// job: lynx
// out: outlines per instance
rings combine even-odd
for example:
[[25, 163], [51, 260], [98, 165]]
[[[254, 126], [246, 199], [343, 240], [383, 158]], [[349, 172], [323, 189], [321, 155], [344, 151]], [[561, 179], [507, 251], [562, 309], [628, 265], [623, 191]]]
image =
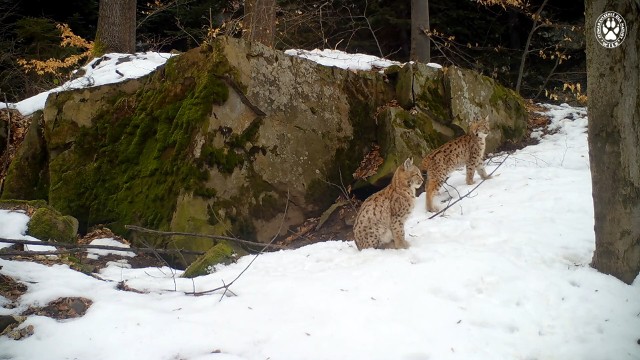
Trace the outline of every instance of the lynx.
[[413, 163], [413, 159], [409, 158], [395, 172], [389, 185], [380, 191], [369, 197], [362, 205], [357, 215], [354, 228], [355, 243], [359, 250], [366, 248], [394, 248], [398, 249], [410, 247], [404, 236], [404, 224], [415, 203], [415, 190], [421, 186], [423, 182], [421, 171]]
[[483, 120], [476, 120], [471, 122], [469, 126], [469, 133], [448, 142], [427, 155], [421, 164], [421, 170], [427, 172], [427, 182], [425, 183], [426, 199], [426, 207], [429, 212], [439, 212], [438, 208], [433, 205], [433, 197], [445, 181], [448, 175], [456, 168], [464, 164], [466, 165], [466, 182], [469, 186], [474, 183], [473, 178], [476, 170], [483, 180], [491, 177], [487, 174], [483, 164], [483, 160], [486, 142], [485, 139], [489, 132], [488, 116]]

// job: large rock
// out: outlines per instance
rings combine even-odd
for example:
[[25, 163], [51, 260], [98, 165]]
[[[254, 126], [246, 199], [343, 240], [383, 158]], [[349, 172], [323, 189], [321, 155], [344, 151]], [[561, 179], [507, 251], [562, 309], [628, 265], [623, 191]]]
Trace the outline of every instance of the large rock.
[[367, 186], [372, 185], [376, 188], [381, 188], [387, 185], [395, 170], [409, 157], [413, 158], [415, 163], [419, 163], [422, 158], [446, 140], [433, 126], [434, 122], [429, 116], [422, 112], [411, 112], [398, 106], [389, 106], [380, 111], [376, 119], [378, 126], [376, 135], [381, 151], [384, 156], [383, 162], [375, 174], [365, 179], [359, 179], [352, 188], [355, 193], [359, 193], [362, 188], [367, 192]]
[[32, 117], [31, 122], [20, 147], [16, 151], [15, 156], [8, 169], [3, 189], [0, 199], [22, 199], [26, 200], [41, 199], [46, 199], [48, 190], [47, 148], [42, 128], [42, 112], [36, 112]]
[[506, 141], [520, 141], [526, 133], [527, 114], [523, 100], [515, 92], [500, 85], [492, 79], [470, 70], [453, 67], [447, 71], [447, 86], [450, 90], [451, 108], [453, 123], [465, 129], [468, 127], [469, 121], [475, 118], [484, 118], [488, 116], [492, 130], [486, 141], [486, 152], [489, 153], [493, 151]]
[[78, 220], [70, 216], [61, 214], [57, 211], [47, 206], [36, 209], [29, 221], [26, 234], [44, 241], [54, 241], [66, 243], [75, 243], [77, 239], [78, 227]]
[[218, 264], [229, 264], [235, 261], [237, 257], [233, 248], [225, 241], [223, 241], [210, 248], [206, 253], [190, 264], [182, 275], [185, 278], [193, 278], [199, 276], [206, 275], [214, 272], [214, 266]]
[[434, 129], [450, 139], [465, 132], [471, 120], [488, 116], [492, 130], [487, 139], [486, 153], [490, 153], [507, 141], [518, 142], [524, 137], [526, 130], [527, 113], [522, 98], [513, 91], [502, 86], [492, 79], [473, 71], [453, 66], [445, 69], [418, 63], [407, 63], [397, 71], [398, 77], [396, 89], [398, 102], [404, 108], [426, 113], [432, 120]]
[[[133, 224], [157, 229], [231, 235], [264, 242], [283, 234], [309, 217], [318, 216], [336, 199], [342, 185], [352, 185], [354, 171], [373, 144], [379, 144], [384, 161], [375, 175], [359, 185], [375, 188], [384, 185], [384, 181], [406, 157], [413, 156], [416, 160], [462, 131], [471, 111], [469, 106], [453, 106], [462, 100], [474, 104], [476, 113], [506, 114], [507, 105], [517, 107], [521, 103], [509, 100], [512, 93], [479, 101], [474, 91], [496, 94], [495, 83], [468, 75], [476, 83], [457, 95], [468, 99], [454, 99], [453, 91], [464, 78], [421, 64], [390, 69], [384, 73], [373, 71], [351, 71], [322, 65], [256, 44], [246, 43], [238, 39], [220, 38], [211, 46], [195, 49], [169, 60], [166, 65], [146, 77], [124, 83], [58, 93], [49, 97], [43, 114], [50, 183], [47, 196], [51, 205], [62, 212], [77, 217], [82, 230], [96, 224], [107, 224], [117, 233], [125, 233], [124, 225]], [[204, 250], [213, 246], [210, 240], [182, 237], [164, 238], [151, 238], [152, 245]]]

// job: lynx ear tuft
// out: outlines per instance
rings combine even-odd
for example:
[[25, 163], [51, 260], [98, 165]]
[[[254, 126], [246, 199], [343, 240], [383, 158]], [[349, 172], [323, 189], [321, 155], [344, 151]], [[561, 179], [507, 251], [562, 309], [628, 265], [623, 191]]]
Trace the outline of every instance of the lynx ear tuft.
[[404, 163], [404, 168], [405, 170], [409, 170], [413, 164], [413, 158], [407, 158]]

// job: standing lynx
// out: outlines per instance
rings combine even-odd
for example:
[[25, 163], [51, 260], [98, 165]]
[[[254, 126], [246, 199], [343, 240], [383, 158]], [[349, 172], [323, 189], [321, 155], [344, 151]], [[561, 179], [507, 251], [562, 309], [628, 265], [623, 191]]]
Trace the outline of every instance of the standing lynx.
[[470, 123], [469, 128], [469, 133], [446, 143], [429, 154], [421, 163], [421, 170], [427, 171], [427, 183], [425, 184], [426, 198], [426, 206], [428, 211], [433, 212], [440, 211], [433, 204], [433, 198], [435, 194], [445, 181], [448, 175], [456, 168], [464, 164], [466, 165], [466, 183], [470, 185], [474, 183], [473, 178], [476, 170], [483, 180], [489, 178], [486, 172], [483, 164], [483, 160], [486, 142], [485, 139], [489, 132], [488, 116], [483, 120], [476, 120]]
[[415, 190], [421, 186], [423, 182], [421, 171], [414, 165], [412, 159], [407, 159], [395, 172], [390, 184], [386, 187], [368, 198], [362, 205], [357, 215], [354, 228], [355, 243], [359, 250], [366, 248], [409, 248], [404, 236], [404, 224], [415, 203]]

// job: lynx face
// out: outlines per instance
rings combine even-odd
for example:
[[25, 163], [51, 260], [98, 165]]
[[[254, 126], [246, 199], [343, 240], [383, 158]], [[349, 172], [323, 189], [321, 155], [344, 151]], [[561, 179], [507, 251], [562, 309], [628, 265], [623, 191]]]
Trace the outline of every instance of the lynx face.
[[484, 139], [489, 135], [490, 130], [490, 126], [488, 120], [488, 115], [486, 118], [481, 120], [477, 120], [477, 119], [470, 123], [469, 128], [469, 133], [473, 134]]
[[399, 188], [410, 188], [417, 189], [422, 185], [424, 180], [422, 174], [420, 170], [417, 166], [413, 165], [413, 159], [407, 159], [401, 168], [398, 169], [394, 175], [392, 182], [396, 181], [397, 183], [395, 186]]

